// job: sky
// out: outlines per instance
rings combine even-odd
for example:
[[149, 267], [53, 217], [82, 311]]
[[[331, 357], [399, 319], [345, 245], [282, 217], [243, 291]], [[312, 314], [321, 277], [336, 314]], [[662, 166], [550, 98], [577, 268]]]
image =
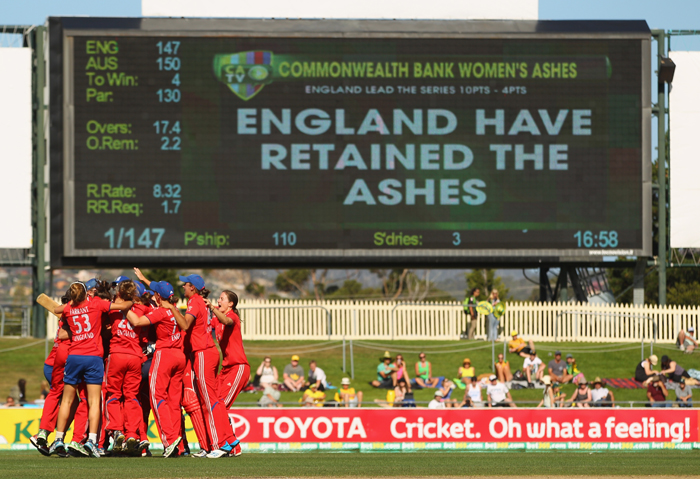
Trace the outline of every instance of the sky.
[[[539, 17], [544, 20], [593, 19], [645, 19], [650, 27], [669, 30], [690, 29], [700, 29], [700, 0], [666, 0], [662, 3], [657, 0], [591, 0], [579, 1], [557, 0], [539, 0]], [[121, 0], [117, 2], [110, 2], [97, 0], [34, 0], [29, 2], [2, 0], [0, 7], [0, 24], [10, 25], [19, 24], [42, 24], [47, 16], [56, 15], [123, 16], [141, 16], [141, 0]], [[700, 50], [700, 36], [693, 37], [674, 37], [672, 43], [673, 50]]]
[[[632, 19], [645, 19], [652, 29], [680, 30], [700, 29], [700, 0], [667, 0], [662, 4], [657, 0], [593, 0], [579, 1], [557, 0], [539, 0], [539, 16], [541, 20]], [[95, 0], [35, 0], [28, 2], [1, 0], [0, 5], [0, 24], [8, 25], [27, 24], [42, 24], [48, 16], [68, 15], [105, 16], [141, 16], [141, 0], [121, 0], [117, 2], [110, 2]], [[694, 36], [674, 36], [671, 43], [672, 50], [700, 50], [700, 35]]]

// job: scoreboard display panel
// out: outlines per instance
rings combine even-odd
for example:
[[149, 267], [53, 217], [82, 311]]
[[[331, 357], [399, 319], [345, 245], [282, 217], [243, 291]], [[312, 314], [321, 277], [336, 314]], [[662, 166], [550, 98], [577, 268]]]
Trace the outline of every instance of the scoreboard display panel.
[[354, 263], [358, 262], [461, 263], [487, 259], [596, 261], [605, 256], [651, 254], [650, 98], [650, 32], [645, 22], [525, 22], [121, 19], [50, 18], [51, 178], [51, 259], [54, 266], [142, 260], [242, 263], [293, 262]]

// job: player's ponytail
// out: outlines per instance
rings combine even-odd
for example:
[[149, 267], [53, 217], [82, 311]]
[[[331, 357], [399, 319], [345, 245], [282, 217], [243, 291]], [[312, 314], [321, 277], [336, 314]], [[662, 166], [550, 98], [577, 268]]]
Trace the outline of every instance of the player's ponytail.
[[236, 314], [240, 316], [238, 309], [237, 311], [238, 297], [235, 292], [229, 290], [225, 290], [222, 292], [226, 295], [228, 299], [232, 304], [231, 308]]
[[[153, 296], [153, 295], [147, 291], [142, 295], [143, 296], [138, 297], [141, 303], [145, 305], [149, 305]], [[135, 298], [137, 297], [136, 295]]]
[[96, 282], [95, 291], [96, 289], [95, 296], [108, 301], [112, 301], [112, 296], [110, 292], [110, 283], [105, 281], [97, 280]]
[[71, 293], [70, 287], [69, 287], [61, 298], [60, 297], [61, 304], [66, 304], [70, 302], [70, 291]]
[[75, 282], [70, 285], [68, 293], [69, 299], [73, 307], [77, 306], [85, 300], [87, 296], [87, 291], [84, 283], [80, 282]]
[[209, 296], [210, 292], [206, 287], [204, 287], [200, 290], [195, 289], [199, 295], [203, 298], [207, 298]]

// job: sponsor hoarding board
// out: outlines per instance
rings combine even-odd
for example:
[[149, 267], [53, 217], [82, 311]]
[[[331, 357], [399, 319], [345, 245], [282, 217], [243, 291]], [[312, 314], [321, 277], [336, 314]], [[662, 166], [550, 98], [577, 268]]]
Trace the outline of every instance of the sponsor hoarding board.
[[[392, 450], [452, 450], [563, 449], [638, 450], [664, 448], [696, 448], [699, 442], [697, 410], [681, 408], [657, 409], [524, 409], [476, 409], [432, 410], [415, 408], [387, 409], [303, 408], [236, 408], [228, 411], [237, 436], [250, 451], [295, 451], [327, 449]], [[37, 433], [41, 409], [0, 409], [0, 448], [29, 448], [29, 437]], [[153, 444], [160, 443], [152, 417], [147, 437]], [[197, 440], [188, 418], [186, 425], [189, 443], [196, 444]]]

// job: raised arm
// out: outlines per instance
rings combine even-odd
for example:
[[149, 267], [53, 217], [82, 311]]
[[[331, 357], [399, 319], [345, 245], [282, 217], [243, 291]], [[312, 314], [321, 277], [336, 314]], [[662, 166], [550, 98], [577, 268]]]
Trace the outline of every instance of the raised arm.
[[150, 287], [151, 281], [146, 278], [138, 267], [134, 267], [134, 272], [138, 279], [144, 283], [147, 287]]
[[220, 311], [217, 307], [215, 307], [207, 297], [204, 300], [205, 303], [221, 323], [227, 326], [233, 325], [233, 320]]
[[63, 305], [56, 306], [53, 311], [56, 316], [60, 317], [64, 312], [66, 305], [67, 304], [63, 304]]
[[110, 311], [116, 310], [117, 311], [123, 311], [128, 310], [132, 307], [133, 303], [132, 301], [122, 301], [124, 302], [116, 303], [111, 303], [110, 306]]
[[263, 361], [257, 369], [255, 374], [258, 375], [262, 375], [263, 365], [264, 367], [264, 363]]
[[131, 310], [127, 312], [127, 319], [132, 326], [134, 327], [147, 326], [151, 324], [149, 319], [145, 316], [139, 317], [135, 312]]

